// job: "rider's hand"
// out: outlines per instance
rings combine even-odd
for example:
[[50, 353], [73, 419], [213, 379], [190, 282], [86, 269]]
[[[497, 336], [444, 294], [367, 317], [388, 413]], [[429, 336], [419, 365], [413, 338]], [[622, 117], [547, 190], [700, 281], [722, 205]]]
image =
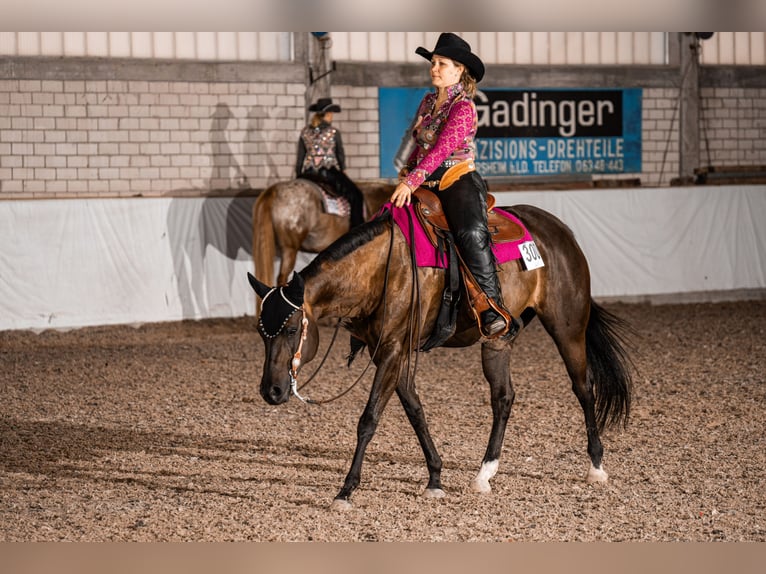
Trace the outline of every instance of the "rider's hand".
[[402, 207], [405, 205], [410, 205], [411, 201], [412, 190], [410, 188], [406, 183], [402, 182], [397, 185], [397, 186], [391, 196], [390, 201], [397, 207]]

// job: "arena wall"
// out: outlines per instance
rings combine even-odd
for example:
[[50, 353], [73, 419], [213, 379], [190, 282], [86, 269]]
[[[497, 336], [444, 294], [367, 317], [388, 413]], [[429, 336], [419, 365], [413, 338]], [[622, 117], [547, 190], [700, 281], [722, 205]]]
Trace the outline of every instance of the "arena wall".
[[[255, 298], [245, 274], [252, 269], [250, 215], [254, 197], [176, 197], [0, 201], [0, 330], [65, 328], [122, 323], [137, 323], [254, 315]], [[763, 297], [766, 292], [766, 231], [762, 224], [766, 210], [766, 185], [505, 192], [497, 193], [499, 205], [532, 204], [556, 214], [571, 228], [589, 261], [594, 297], [631, 301], [688, 301]], [[302, 253], [297, 264], [300, 269], [314, 256]]]
[[[251, 267], [249, 210], [258, 192], [272, 183], [293, 177], [297, 135], [307, 118], [306, 107], [317, 95], [304, 61], [190, 61], [126, 58], [11, 56], [0, 60], [0, 282], [0, 328], [63, 328], [101, 323], [156, 321], [248, 314], [253, 311], [252, 296], [242, 278]], [[600, 273], [595, 293], [604, 297], [662, 297], [701, 292], [760, 293], [766, 286], [761, 270], [766, 257], [763, 234], [750, 224], [766, 217], [763, 185], [668, 187], [679, 171], [679, 126], [680, 70], [677, 65], [579, 66], [488, 65], [487, 87], [533, 87], [642, 88], [642, 173], [622, 176], [641, 179], [641, 187], [625, 191], [609, 182], [588, 194], [587, 208], [606, 213], [634, 210], [649, 201], [656, 210], [635, 221], [652, 226], [663, 213], [684, 216], [690, 229], [703, 224], [706, 235], [695, 235], [703, 245], [724, 245], [726, 257], [739, 253], [737, 266], [716, 256], [702, 281], [668, 283], [658, 272], [626, 285], [623, 274]], [[759, 168], [766, 166], [766, 77], [761, 66], [703, 66], [700, 70], [700, 165]], [[330, 93], [344, 109], [334, 120], [343, 133], [350, 177], [362, 180], [379, 178], [379, 132], [378, 87], [383, 86], [423, 86], [427, 72], [422, 62], [401, 63], [340, 61], [330, 75]], [[528, 199], [547, 206], [552, 200], [586, 245], [601, 235], [582, 221], [580, 191], [547, 191]], [[699, 258], [700, 242], [666, 235], [679, 223], [670, 220], [656, 233], [680, 245], [676, 265]], [[636, 250], [651, 245], [656, 238], [638, 235], [627, 238]], [[709, 209], [720, 206], [725, 223], [716, 221]]]
[[[293, 175], [297, 136], [306, 119], [306, 107], [312, 95], [304, 67], [297, 63], [216, 63], [76, 58], [9, 58], [0, 62], [0, 199], [209, 195], [261, 189]], [[642, 87], [642, 172], [622, 174], [623, 179], [639, 178], [644, 186], [668, 185], [679, 173], [679, 93], [677, 68], [665, 66], [611, 67], [519, 67], [497, 66], [489, 68], [487, 87]], [[703, 70], [701, 77], [700, 147], [702, 165], [766, 166], [766, 77], [761, 66]], [[333, 79], [331, 94], [344, 108], [334, 121], [344, 135], [349, 175], [355, 179], [377, 179], [380, 173], [378, 136], [379, 122], [377, 91], [378, 86], [423, 86], [426, 70], [419, 64], [370, 64], [340, 63]]]

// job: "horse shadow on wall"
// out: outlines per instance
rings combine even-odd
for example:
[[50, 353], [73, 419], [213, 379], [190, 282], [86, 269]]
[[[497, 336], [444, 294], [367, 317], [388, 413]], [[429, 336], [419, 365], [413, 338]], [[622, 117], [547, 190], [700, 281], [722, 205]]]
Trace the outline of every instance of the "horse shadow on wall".
[[[252, 209], [257, 196], [249, 191], [242, 191], [231, 197], [173, 198], [168, 208], [167, 228], [179, 301], [184, 319], [201, 318], [231, 314], [225, 310], [231, 309], [234, 283], [237, 279], [235, 270], [237, 261], [252, 261]], [[211, 249], [216, 251], [224, 257], [211, 257]]]
[[[211, 121], [207, 137], [211, 169], [203, 187], [193, 190], [194, 197], [177, 197], [190, 191], [181, 189], [173, 191], [166, 222], [177, 292], [183, 320], [216, 316], [231, 316], [235, 287], [241, 279], [246, 286], [245, 274], [236, 273], [237, 261], [252, 261], [252, 209], [260, 190], [251, 188], [248, 176], [232, 150], [233, 145], [229, 137], [230, 127], [235, 126], [237, 121], [227, 103], [218, 103], [210, 116]], [[240, 143], [243, 161], [251, 172], [261, 174], [267, 186], [279, 180], [278, 170], [271, 155], [273, 142], [269, 141], [270, 134], [262, 129], [265, 120], [274, 116], [274, 110], [254, 107], [248, 111], [245, 139]], [[263, 165], [247, 165], [250, 158], [262, 161]], [[213, 257], [211, 249], [224, 257]]]

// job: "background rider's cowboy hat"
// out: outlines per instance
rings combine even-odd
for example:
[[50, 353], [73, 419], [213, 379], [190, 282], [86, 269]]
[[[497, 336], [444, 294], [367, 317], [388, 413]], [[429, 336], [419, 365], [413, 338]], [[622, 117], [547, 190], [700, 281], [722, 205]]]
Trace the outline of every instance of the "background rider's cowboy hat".
[[316, 103], [309, 106], [308, 110], [314, 112], [322, 113], [331, 112], [341, 112], [341, 109], [339, 105], [333, 103], [331, 98], [319, 98]]
[[447, 32], [440, 35], [433, 51], [429, 51], [421, 46], [416, 49], [416, 54], [421, 56], [430, 61], [433, 55], [443, 56], [460, 63], [466, 66], [471, 76], [478, 82], [482, 79], [485, 71], [483, 63], [480, 58], [471, 52], [470, 44], [455, 34]]

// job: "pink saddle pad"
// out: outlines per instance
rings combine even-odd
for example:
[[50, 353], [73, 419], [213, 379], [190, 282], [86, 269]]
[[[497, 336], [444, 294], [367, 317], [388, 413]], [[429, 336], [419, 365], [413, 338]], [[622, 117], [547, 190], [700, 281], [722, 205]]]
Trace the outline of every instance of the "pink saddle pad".
[[[414, 234], [414, 241], [416, 262], [418, 267], [426, 267], [447, 268], [446, 254], [440, 255], [427, 236], [419, 221], [412, 205], [400, 208], [394, 207], [390, 202], [383, 206], [383, 210], [387, 209], [391, 211], [395, 222], [401, 230], [407, 241], [411, 246], [409, 217], [411, 217]], [[524, 230], [524, 236], [517, 241], [498, 243], [493, 243], [492, 249], [499, 264], [521, 258], [521, 254], [519, 250], [519, 244], [533, 240], [525, 225], [516, 217], [502, 209], [494, 208], [494, 212], [519, 224]]]

